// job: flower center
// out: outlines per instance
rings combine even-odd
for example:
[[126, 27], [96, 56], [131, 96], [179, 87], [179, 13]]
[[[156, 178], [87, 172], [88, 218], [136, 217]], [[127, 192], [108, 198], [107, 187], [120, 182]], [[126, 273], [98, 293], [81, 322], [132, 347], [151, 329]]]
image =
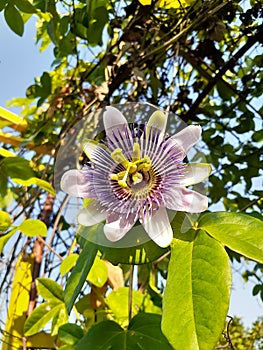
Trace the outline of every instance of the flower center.
[[133, 144], [132, 161], [128, 161], [120, 148], [115, 149], [111, 154], [111, 158], [118, 164], [120, 164], [126, 169], [116, 174], [111, 174], [110, 176], [111, 180], [118, 181], [119, 186], [124, 188], [128, 187], [138, 187], [138, 189], [142, 186], [138, 186], [145, 181], [149, 176], [148, 174], [152, 167], [150, 159], [147, 155], [141, 158], [141, 153], [140, 146], [137, 142]]

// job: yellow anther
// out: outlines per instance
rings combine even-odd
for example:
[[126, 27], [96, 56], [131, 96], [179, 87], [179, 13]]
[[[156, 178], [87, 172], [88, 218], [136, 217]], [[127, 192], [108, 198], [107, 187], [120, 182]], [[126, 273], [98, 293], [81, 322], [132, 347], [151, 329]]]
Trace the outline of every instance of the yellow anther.
[[118, 148], [111, 153], [111, 157], [117, 164], [121, 164], [126, 170], [120, 172], [116, 174], [111, 174], [110, 177], [111, 180], [118, 181], [119, 186], [124, 188], [128, 187], [127, 180], [130, 175], [132, 180], [133, 184], [139, 184], [143, 179], [143, 174], [140, 173], [140, 171], [145, 172], [149, 172], [152, 166], [150, 159], [147, 155], [141, 159], [141, 152], [139, 143], [135, 142], [133, 147], [132, 158], [131, 162], [127, 160], [123, 154], [122, 149]]
[[138, 166], [138, 171], [143, 171], [147, 172], [150, 171], [151, 167], [152, 167], [151, 164], [145, 163], [143, 163]]
[[128, 170], [126, 170], [122, 179], [120, 180], [118, 180], [118, 184], [122, 187], [126, 187], [128, 186], [127, 184], [127, 180], [129, 173], [129, 165], [127, 169]]
[[116, 174], [111, 174], [110, 177], [111, 180], [117, 180], [115, 181], [121, 180], [123, 179], [126, 173], [126, 171], [122, 171]]
[[116, 149], [111, 153], [111, 157], [117, 164], [121, 164], [122, 165], [126, 168], [129, 166], [129, 162], [125, 157], [123, 154], [122, 149], [118, 148]]
[[119, 179], [118, 174], [111, 174], [110, 177], [111, 180], [116, 180], [117, 181]]
[[129, 173], [132, 174], [136, 172], [137, 170], [137, 166], [133, 163], [129, 163]]
[[145, 156], [143, 159], [144, 162], [150, 164], [151, 161], [150, 160], [149, 156]]
[[141, 153], [140, 146], [138, 143], [134, 143], [133, 148], [132, 158], [132, 162], [138, 161], [140, 158]]
[[128, 186], [126, 182], [123, 180], [119, 180], [118, 183], [121, 187], [125, 187], [124, 188]]

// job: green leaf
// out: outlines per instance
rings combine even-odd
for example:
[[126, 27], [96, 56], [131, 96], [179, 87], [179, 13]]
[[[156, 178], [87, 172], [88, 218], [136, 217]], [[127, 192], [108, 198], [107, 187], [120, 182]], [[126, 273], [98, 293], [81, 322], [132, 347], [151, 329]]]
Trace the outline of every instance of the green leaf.
[[7, 212], [0, 210], [0, 231], [5, 231], [9, 228], [11, 224], [11, 220], [9, 214]]
[[68, 345], [74, 345], [84, 336], [84, 332], [81, 327], [77, 325], [72, 323], [62, 325], [59, 329], [58, 334], [60, 341]]
[[224, 212], [218, 212], [216, 213], [207, 213], [201, 216], [198, 227], [206, 231], [212, 236], [234, 251], [249, 258], [257, 261], [263, 263], [263, 222], [260, 220], [249, 215], [240, 213]]
[[259, 131], [255, 131], [252, 136], [253, 141], [258, 142], [263, 142], [263, 130], [257, 130]]
[[223, 80], [219, 80], [216, 85], [219, 95], [223, 100], [230, 100], [234, 93], [232, 89], [226, 84], [225, 84]]
[[[12, 204], [13, 200], [17, 197], [15, 193], [9, 188], [8, 187], [7, 192], [4, 196], [1, 196], [1, 188], [0, 191], [0, 208], [6, 209], [7, 208]], [[1, 180], [0, 182], [0, 188], [1, 186]]]
[[3, 10], [8, 1], [6, 0], [0, 0], [0, 12]]
[[35, 175], [27, 160], [22, 158], [16, 157], [12, 157], [8, 158], [5, 158], [2, 163], [1, 166], [6, 175], [16, 179], [18, 178], [23, 180], [27, 180], [31, 178]]
[[1, 254], [5, 245], [8, 241], [15, 233], [17, 231], [16, 227], [14, 230], [12, 230], [6, 234], [4, 235], [0, 235], [0, 254]]
[[112, 321], [103, 321], [93, 325], [85, 336], [80, 341], [76, 346], [76, 350], [84, 350], [88, 349], [97, 350], [103, 349], [134, 350], [144, 350], [153, 349], [172, 350], [172, 347], [162, 333], [160, 327], [161, 316], [159, 315], [143, 313], [138, 313], [131, 321], [127, 330], [122, 329], [120, 325]]
[[48, 95], [51, 93], [52, 85], [52, 81], [50, 76], [48, 72], [44, 72], [41, 77], [40, 79], [41, 85], [44, 90], [47, 96]]
[[[104, 27], [108, 20], [108, 13], [107, 9], [103, 6], [99, 6], [95, 1], [94, 4], [96, 4], [96, 8], [93, 8], [89, 14], [90, 19], [87, 28], [87, 38], [90, 45], [102, 45], [102, 35]], [[85, 24], [85, 19], [83, 24], [84, 26]]]
[[39, 187], [50, 193], [55, 196], [56, 194], [55, 190], [54, 189], [47, 181], [40, 179], [36, 177], [32, 177], [26, 180], [25, 180], [18, 178], [12, 178], [13, 181], [23, 186], [37, 185]]
[[87, 277], [88, 281], [100, 288], [101, 287], [106, 283], [108, 276], [108, 269], [104, 261], [103, 261], [98, 257], [96, 257]]
[[51, 301], [60, 302], [64, 302], [64, 295], [62, 287], [59, 284], [52, 280], [48, 278], [38, 278], [37, 281], [37, 289], [39, 293], [42, 297], [48, 301], [53, 302]]
[[82, 297], [82, 299], [81, 297], [75, 305], [76, 308], [78, 312], [82, 314], [86, 319], [91, 318], [91, 317], [94, 318], [94, 310], [91, 306], [90, 301], [90, 294], [87, 294]]
[[97, 254], [97, 246], [87, 240], [83, 248], [82, 252], [80, 254], [76, 264], [71, 273], [68, 279], [67, 283], [65, 287], [65, 298], [64, 298], [68, 313], [70, 313], [75, 301], [79, 294], [90, 270], [93, 264], [95, 258]]
[[194, 230], [190, 230], [186, 233], [180, 233], [176, 232], [176, 238], [172, 241], [171, 254], [168, 271], [168, 277], [164, 294], [163, 303], [163, 307], [162, 330], [171, 344], [177, 349], [184, 350], [211, 350], [215, 345], [223, 329], [229, 305], [231, 282], [231, 269], [228, 256], [221, 244], [209, 236], [201, 230], [196, 234]]
[[67, 256], [62, 262], [60, 266], [60, 271], [61, 275], [65, 275], [67, 273], [74, 267], [79, 256], [79, 255], [74, 253]]
[[68, 315], [65, 304], [63, 302], [61, 309], [56, 314], [53, 318], [52, 322], [51, 331], [51, 336], [54, 336], [58, 334], [58, 331], [61, 326], [68, 323]]
[[24, 31], [24, 23], [21, 15], [17, 9], [10, 3], [9, 2], [5, 8], [4, 13], [5, 19], [7, 23], [11, 30], [17, 34], [17, 35], [22, 36]]
[[[119, 323], [123, 325], [127, 325], [128, 315], [128, 301], [129, 287], [122, 287], [115, 291], [111, 291], [107, 297], [106, 300], [107, 305], [109, 306], [115, 318]], [[134, 316], [140, 311], [152, 313], [161, 313], [161, 309], [154, 305], [149, 294], [143, 294], [139, 291], [133, 290], [132, 295], [132, 312]]]
[[68, 344], [64, 345], [63, 345], [58, 348], [58, 350], [73, 350], [72, 347], [72, 345], [66, 345]]
[[36, 13], [36, 9], [29, 1], [25, 0], [15, 0], [15, 4], [18, 8], [21, 11], [25, 13], [30, 13], [28, 14]]
[[29, 336], [37, 333], [60, 311], [60, 309], [64, 307], [65, 306], [61, 303], [55, 306], [53, 306], [48, 303], [43, 303], [36, 308], [27, 319], [24, 326], [24, 334], [25, 336]]
[[21, 231], [24, 234], [30, 237], [39, 236], [46, 236], [47, 232], [47, 228], [45, 224], [41, 221], [37, 219], [26, 219], [21, 225], [16, 228]]
[[[128, 248], [116, 248], [115, 242], [111, 242], [106, 239], [103, 231], [104, 223], [99, 223], [99, 224], [88, 227], [81, 226], [78, 232], [79, 236], [98, 244], [98, 248], [102, 254], [101, 258], [109, 261], [113, 264], [117, 264], [121, 263], [128, 264], [143, 264], [148, 263], [154, 261], [168, 251], [168, 248], [161, 248], [151, 240], [150, 240], [146, 233], [141, 233], [141, 230], [137, 230], [137, 227], [133, 228], [122, 240], [123, 246]], [[142, 240], [147, 242], [139, 245], [136, 244], [137, 239]], [[145, 234], [145, 238], [141, 236]]]

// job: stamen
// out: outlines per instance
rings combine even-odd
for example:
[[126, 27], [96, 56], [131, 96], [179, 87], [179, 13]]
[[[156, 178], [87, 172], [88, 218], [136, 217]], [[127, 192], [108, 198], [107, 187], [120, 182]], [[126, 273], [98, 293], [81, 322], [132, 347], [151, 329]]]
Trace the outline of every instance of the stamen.
[[120, 164], [124, 166], [126, 168], [128, 167], [129, 163], [129, 162], [123, 154], [122, 149], [120, 148], [116, 148], [111, 154], [111, 158], [118, 164]]
[[118, 180], [118, 184], [122, 187], [128, 187], [127, 182], [127, 178], [129, 174], [129, 172], [130, 166], [128, 166], [126, 171], [125, 172], [124, 176], [123, 176], [122, 180]]
[[140, 183], [143, 179], [143, 175], [139, 172], [149, 172], [152, 166], [149, 156], [145, 156], [140, 160], [141, 152], [139, 143], [135, 142], [133, 146], [132, 158], [131, 162], [127, 160], [123, 153], [121, 148], [117, 148], [111, 153], [111, 157], [117, 164], [121, 164], [126, 170], [120, 172], [116, 174], [111, 174], [110, 177], [111, 180], [118, 181], [119, 186], [124, 187], [124, 188], [128, 187], [127, 180], [129, 175], [131, 175], [131, 178], [134, 185]]
[[136, 161], [140, 160], [141, 151], [140, 149], [140, 145], [138, 143], [134, 143], [133, 148], [132, 158], [132, 162], [136, 162]]

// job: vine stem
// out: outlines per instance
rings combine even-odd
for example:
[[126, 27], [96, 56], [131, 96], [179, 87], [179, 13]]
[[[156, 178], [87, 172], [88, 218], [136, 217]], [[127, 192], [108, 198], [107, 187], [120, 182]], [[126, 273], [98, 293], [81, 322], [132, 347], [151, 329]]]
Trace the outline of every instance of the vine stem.
[[132, 316], [132, 299], [133, 283], [134, 267], [134, 265], [131, 265], [130, 267], [129, 284], [128, 302], [128, 319], [129, 323], [130, 323]]

